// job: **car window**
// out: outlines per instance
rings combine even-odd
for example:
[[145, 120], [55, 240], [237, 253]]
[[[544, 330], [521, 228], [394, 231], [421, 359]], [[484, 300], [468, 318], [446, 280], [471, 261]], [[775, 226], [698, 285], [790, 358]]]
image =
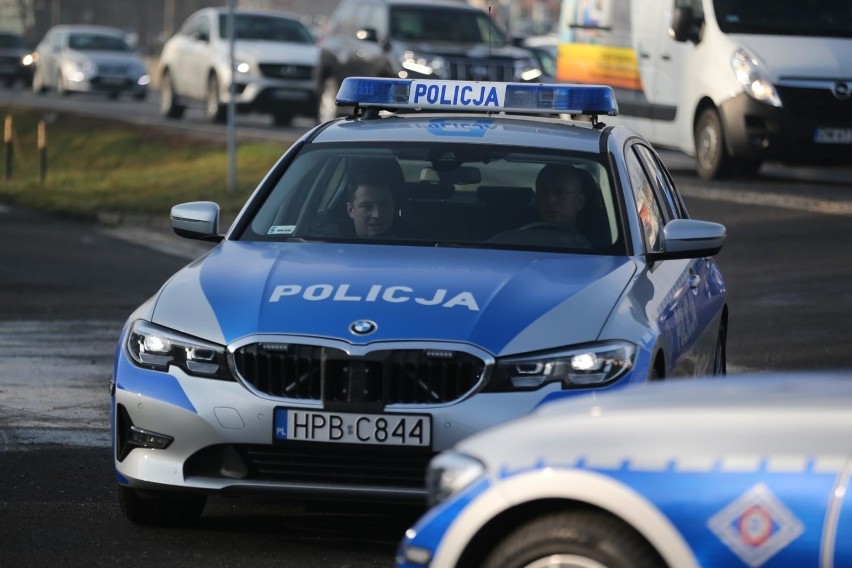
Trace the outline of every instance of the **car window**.
[[661, 197], [660, 201], [665, 210], [667, 219], [687, 217], [670, 179], [654, 154], [647, 146], [640, 144], [635, 144], [633, 147], [643, 164], [652, 182], [653, 187]]
[[664, 224], [664, 217], [651, 182], [646, 173], [637, 155], [631, 150], [625, 153], [625, 164], [627, 168], [633, 193], [635, 198], [637, 213], [643, 233], [647, 252], [662, 252], [662, 228]]
[[[263, 41], [285, 42], [305, 44], [311, 44], [316, 42], [309, 30], [299, 21], [291, 19], [254, 14], [234, 14], [234, 24], [236, 32], [236, 39]], [[219, 19], [220, 38], [225, 39], [230, 37], [228, 22], [229, 18], [227, 14], [220, 14]]]
[[69, 48], [84, 51], [122, 51], [124, 52], [131, 51], [129, 46], [123, 39], [119, 37], [101, 34], [77, 33], [69, 34], [68, 43]]
[[8, 34], [0, 34], [0, 48], [21, 48], [25, 47], [24, 43], [21, 37], [16, 35]]
[[[358, 201], [357, 186], [366, 176], [385, 188], [393, 206], [391, 226], [382, 236], [385, 243], [468, 246], [624, 254], [624, 243], [610, 174], [597, 154], [565, 153], [553, 154], [512, 147], [433, 143], [397, 145], [316, 144], [303, 150], [275, 184], [239, 240], [277, 240], [290, 239], [348, 240], [361, 237], [353, 210]], [[577, 210], [569, 226], [545, 221], [541, 207], [560, 209], [560, 202], [539, 203], [537, 181], [544, 168], [565, 168], [579, 180], [573, 188], [584, 195], [567, 196]]]
[[418, 7], [395, 7], [390, 10], [390, 34], [394, 39], [410, 41], [449, 41], [459, 43], [489, 43], [496, 48], [505, 45], [505, 36], [493, 23], [486, 14], [477, 11], [446, 8], [417, 6]]

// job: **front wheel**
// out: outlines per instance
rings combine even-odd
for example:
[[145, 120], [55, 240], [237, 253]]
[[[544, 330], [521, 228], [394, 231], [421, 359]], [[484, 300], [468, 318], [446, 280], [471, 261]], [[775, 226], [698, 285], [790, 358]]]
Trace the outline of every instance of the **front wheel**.
[[336, 101], [337, 94], [340, 86], [334, 77], [327, 77], [322, 84], [320, 93], [318, 99], [318, 104], [317, 119], [319, 123], [323, 123], [340, 116]]
[[202, 513], [206, 503], [206, 496], [204, 495], [141, 491], [119, 485], [118, 489], [121, 508], [126, 518], [136, 524], [162, 526], [185, 525], [196, 521]]
[[218, 79], [215, 75], [211, 75], [208, 80], [207, 97], [206, 96], [204, 111], [206, 119], [211, 122], [218, 123], [224, 122], [226, 117], [226, 107], [221, 103], [220, 94], [220, 88]]
[[697, 172], [702, 179], [712, 179], [723, 178], [730, 174], [733, 162], [727, 151], [725, 144], [725, 136], [721, 120], [717, 111], [711, 107], [702, 111], [695, 126], [694, 139], [696, 152]]
[[178, 96], [174, 89], [170, 75], [167, 71], [162, 77], [160, 83], [159, 109], [162, 116], [172, 119], [178, 119], [182, 117], [185, 109], [185, 107], [178, 102]]
[[561, 568], [656, 568], [664, 566], [662, 559], [644, 538], [630, 526], [609, 514], [599, 511], [578, 510], [552, 513], [538, 517], [521, 526], [501, 541], [487, 556], [482, 568], [527, 568], [539, 566], [557, 566]]
[[713, 375], [723, 376], [726, 375], [726, 341], [727, 333], [725, 324], [723, 323], [720, 327], [717, 339], [714, 358], [713, 371]]

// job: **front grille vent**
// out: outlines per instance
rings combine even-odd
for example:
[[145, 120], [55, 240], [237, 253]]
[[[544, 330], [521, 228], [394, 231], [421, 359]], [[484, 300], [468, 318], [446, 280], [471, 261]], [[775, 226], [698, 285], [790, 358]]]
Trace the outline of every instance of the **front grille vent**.
[[457, 400], [477, 386], [486, 366], [481, 359], [465, 352], [428, 349], [381, 349], [353, 357], [341, 349], [314, 345], [275, 343], [254, 343], [238, 348], [234, 354], [234, 365], [241, 378], [259, 392], [275, 397], [328, 402], [382, 404], [440, 404]]

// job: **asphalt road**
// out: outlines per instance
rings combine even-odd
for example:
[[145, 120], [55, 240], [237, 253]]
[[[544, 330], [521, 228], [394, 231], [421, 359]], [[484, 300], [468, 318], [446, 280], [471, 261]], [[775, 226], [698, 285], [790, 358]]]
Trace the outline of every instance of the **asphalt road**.
[[[395, 546], [416, 511], [384, 509], [302, 508], [284, 504], [213, 499], [198, 526], [183, 529], [140, 528], [125, 521], [117, 505], [108, 443], [107, 386], [115, 343], [124, 318], [176, 270], [204, 250], [166, 233], [145, 233], [134, 228], [110, 229], [0, 206], [0, 568], [60, 563], [69, 566], [243, 566], [346, 567], [391, 566]], [[664, 154], [693, 217], [725, 223], [729, 238], [717, 259], [728, 282], [730, 296], [729, 369], [746, 372], [792, 369], [852, 369], [852, 193], [852, 169], [765, 168], [759, 179], [711, 184], [696, 178], [688, 158], [670, 153]], [[256, 117], [245, 117], [239, 130], [279, 139], [299, 135], [299, 127], [277, 131]], [[101, 100], [70, 99], [90, 112], [113, 107]], [[131, 108], [118, 101], [124, 115], [141, 116], [154, 101]], [[0, 93], [0, 104], [7, 95], [27, 99], [26, 93]], [[203, 122], [189, 115], [182, 128]]]

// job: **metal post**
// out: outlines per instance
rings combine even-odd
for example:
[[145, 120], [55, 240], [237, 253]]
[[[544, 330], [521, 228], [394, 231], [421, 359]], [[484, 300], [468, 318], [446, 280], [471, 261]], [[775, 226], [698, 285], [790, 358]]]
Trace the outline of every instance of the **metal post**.
[[228, 163], [228, 183], [227, 192], [233, 192], [236, 188], [236, 107], [235, 98], [236, 94], [235, 83], [236, 66], [235, 63], [235, 36], [236, 36], [234, 11], [235, 7], [235, 0], [228, 0], [228, 26], [230, 34], [229, 43], [230, 78], [229, 89], [229, 97], [227, 109], [227, 141]]
[[46, 124], [44, 120], [40, 120], [38, 124], [37, 144], [38, 148], [39, 164], [39, 181], [43, 183], [45, 181], [47, 173], [47, 155], [46, 132]]
[[9, 180], [12, 176], [13, 163], [12, 124], [12, 116], [8, 114], [5, 118], [4, 131], [4, 157], [5, 155], [4, 164], [5, 164], [4, 171], [4, 180]]

